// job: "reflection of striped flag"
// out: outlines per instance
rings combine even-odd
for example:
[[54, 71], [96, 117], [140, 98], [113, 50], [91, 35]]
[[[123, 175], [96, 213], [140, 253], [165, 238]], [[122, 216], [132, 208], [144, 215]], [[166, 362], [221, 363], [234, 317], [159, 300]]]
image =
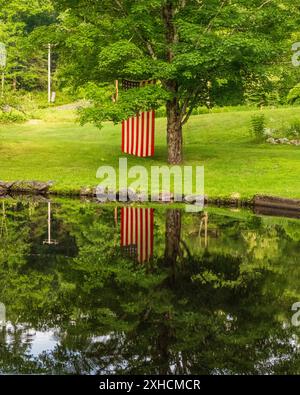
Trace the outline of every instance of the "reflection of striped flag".
[[154, 209], [132, 208], [121, 208], [121, 247], [141, 263], [149, 261], [153, 254], [154, 228]]
[[122, 152], [140, 157], [148, 157], [154, 155], [154, 145], [155, 123], [155, 111], [149, 111], [138, 114], [134, 117], [130, 118], [122, 123]]

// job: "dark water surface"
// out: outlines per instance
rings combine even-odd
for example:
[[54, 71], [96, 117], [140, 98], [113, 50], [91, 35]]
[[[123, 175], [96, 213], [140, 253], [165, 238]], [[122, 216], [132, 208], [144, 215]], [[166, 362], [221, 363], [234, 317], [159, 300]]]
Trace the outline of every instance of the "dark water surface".
[[156, 373], [227, 374], [237, 373], [254, 374], [300, 373], [299, 342], [300, 327], [292, 326], [292, 305], [300, 300], [300, 221], [295, 219], [257, 216], [249, 211], [209, 208], [203, 213], [191, 214], [175, 209], [157, 207], [153, 209], [110, 207], [73, 200], [38, 201], [15, 199], [0, 200], [0, 300], [1, 304], [0, 313], [0, 373], [95, 374], [113, 373], [124, 374]]

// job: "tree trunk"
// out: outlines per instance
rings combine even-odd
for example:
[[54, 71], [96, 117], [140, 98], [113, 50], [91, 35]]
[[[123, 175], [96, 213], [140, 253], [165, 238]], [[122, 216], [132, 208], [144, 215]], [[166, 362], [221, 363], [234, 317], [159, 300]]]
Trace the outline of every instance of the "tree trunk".
[[[182, 118], [180, 110], [180, 106], [178, 96], [178, 84], [176, 80], [168, 80], [165, 84], [166, 87], [172, 95], [173, 99], [169, 100], [166, 107], [167, 111], [167, 134], [168, 156], [168, 163], [174, 165], [182, 163]], [[168, 62], [172, 63], [174, 59], [174, 46], [178, 41], [178, 36], [176, 26], [174, 22], [175, 10], [174, 5], [172, 0], [167, 0], [163, 8], [162, 12], [165, 25], [165, 34], [168, 45], [166, 56]]]
[[180, 210], [176, 209], [168, 209], [166, 216], [166, 230], [165, 253], [165, 263], [170, 267], [174, 268], [176, 264], [178, 257], [180, 253], [181, 229], [181, 214]]
[[182, 147], [183, 141], [181, 120], [180, 113], [179, 115], [177, 100], [175, 99], [167, 103], [167, 136], [168, 156], [168, 160], [169, 164], [175, 165], [181, 163], [183, 159], [182, 152]]

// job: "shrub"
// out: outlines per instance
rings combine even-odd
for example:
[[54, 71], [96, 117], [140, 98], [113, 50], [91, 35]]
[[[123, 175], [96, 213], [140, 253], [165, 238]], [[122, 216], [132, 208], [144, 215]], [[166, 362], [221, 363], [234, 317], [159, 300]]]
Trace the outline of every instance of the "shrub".
[[21, 123], [26, 121], [26, 119], [25, 115], [16, 113], [9, 112], [5, 113], [6, 112], [0, 112], [0, 124], [17, 123]]
[[294, 121], [289, 127], [286, 131], [286, 137], [295, 138], [299, 138], [300, 136], [300, 121]]
[[258, 141], [262, 141], [265, 137], [265, 128], [266, 124], [265, 117], [262, 113], [261, 115], [256, 115], [252, 116], [251, 121], [251, 125], [250, 134], [255, 137], [256, 140]]
[[287, 97], [287, 102], [290, 104], [299, 104], [300, 102], [300, 84], [298, 84], [290, 90]]

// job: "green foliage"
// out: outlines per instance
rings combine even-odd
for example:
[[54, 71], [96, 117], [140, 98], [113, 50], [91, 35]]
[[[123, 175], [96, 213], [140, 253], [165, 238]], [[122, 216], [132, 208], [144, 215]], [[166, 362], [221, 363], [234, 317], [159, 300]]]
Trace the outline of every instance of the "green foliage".
[[0, 124], [19, 123], [26, 121], [27, 117], [19, 113], [10, 112], [6, 113], [4, 112], [0, 112]]
[[300, 136], [300, 121], [294, 121], [288, 128], [286, 133], [286, 137], [294, 138], [299, 138]]
[[298, 121], [295, 121], [293, 124], [285, 126], [285, 125], [274, 130], [274, 132], [272, 135], [273, 137], [282, 138], [295, 139], [299, 139], [300, 135], [300, 126]]
[[84, 124], [90, 122], [94, 123], [101, 128], [104, 120], [109, 120], [115, 123], [115, 124], [136, 114], [141, 111], [146, 111], [150, 108], [154, 109], [158, 108], [166, 101], [169, 96], [168, 92], [161, 87], [154, 85], [149, 85], [142, 88], [128, 90], [123, 92], [118, 101], [118, 106], [113, 102], [112, 98], [114, 95], [114, 85], [106, 85], [98, 86], [95, 84], [90, 83], [85, 87], [86, 98], [95, 105], [81, 110], [81, 123]]
[[[121, 1], [114, 3], [107, 1], [98, 2], [90, 0], [87, 8], [85, 0], [71, 1], [55, 1], [63, 16], [60, 20], [59, 30], [66, 33], [59, 50], [63, 56], [61, 72], [64, 82], [77, 87], [92, 81], [96, 86], [122, 78], [136, 80], [154, 79], [160, 81], [169, 96], [157, 97], [156, 109], [162, 101], [168, 101], [170, 96], [178, 102], [177, 114], [181, 122], [185, 122], [196, 108], [248, 103], [259, 105], [277, 105], [283, 101], [283, 82], [286, 74], [281, 67], [276, 65], [276, 61], [290, 61], [290, 53], [284, 49], [290, 47], [291, 37], [297, 26], [295, 22], [297, 10], [290, 2], [278, 0], [264, 3], [258, 6], [257, 1], [225, 2], [220, 5], [217, 1], [201, 3], [193, 0], [188, 2], [159, 0]], [[115, 109], [101, 98], [96, 91], [93, 97], [93, 109], [88, 109], [82, 120], [94, 121], [98, 127], [104, 120], [121, 120], [121, 114], [125, 114], [124, 107], [131, 108], [141, 99], [137, 89], [129, 95], [120, 92], [120, 102], [114, 103]]]
[[251, 117], [251, 125], [250, 134], [255, 137], [255, 138], [257, 141], [261, 141], [264, 139], [265, 135], [266, 120], [264, 114], [259, 114], [261, 115], [255, 115]]
[[14, 92], [7, 92], [4, 97], [0, 97], [0, 123], [20, 123], [25, 121], [28, 117], [26, 113], [29, 107], [29, 103], [28, 98], [26, 101], [24, 96], [18, 93], [13, 91]]
[[300, 102], [300, 84], [297, 84], [296, 86], [289, 91], [287, 98], [288, 103], [293, 104], [299, 104]]

